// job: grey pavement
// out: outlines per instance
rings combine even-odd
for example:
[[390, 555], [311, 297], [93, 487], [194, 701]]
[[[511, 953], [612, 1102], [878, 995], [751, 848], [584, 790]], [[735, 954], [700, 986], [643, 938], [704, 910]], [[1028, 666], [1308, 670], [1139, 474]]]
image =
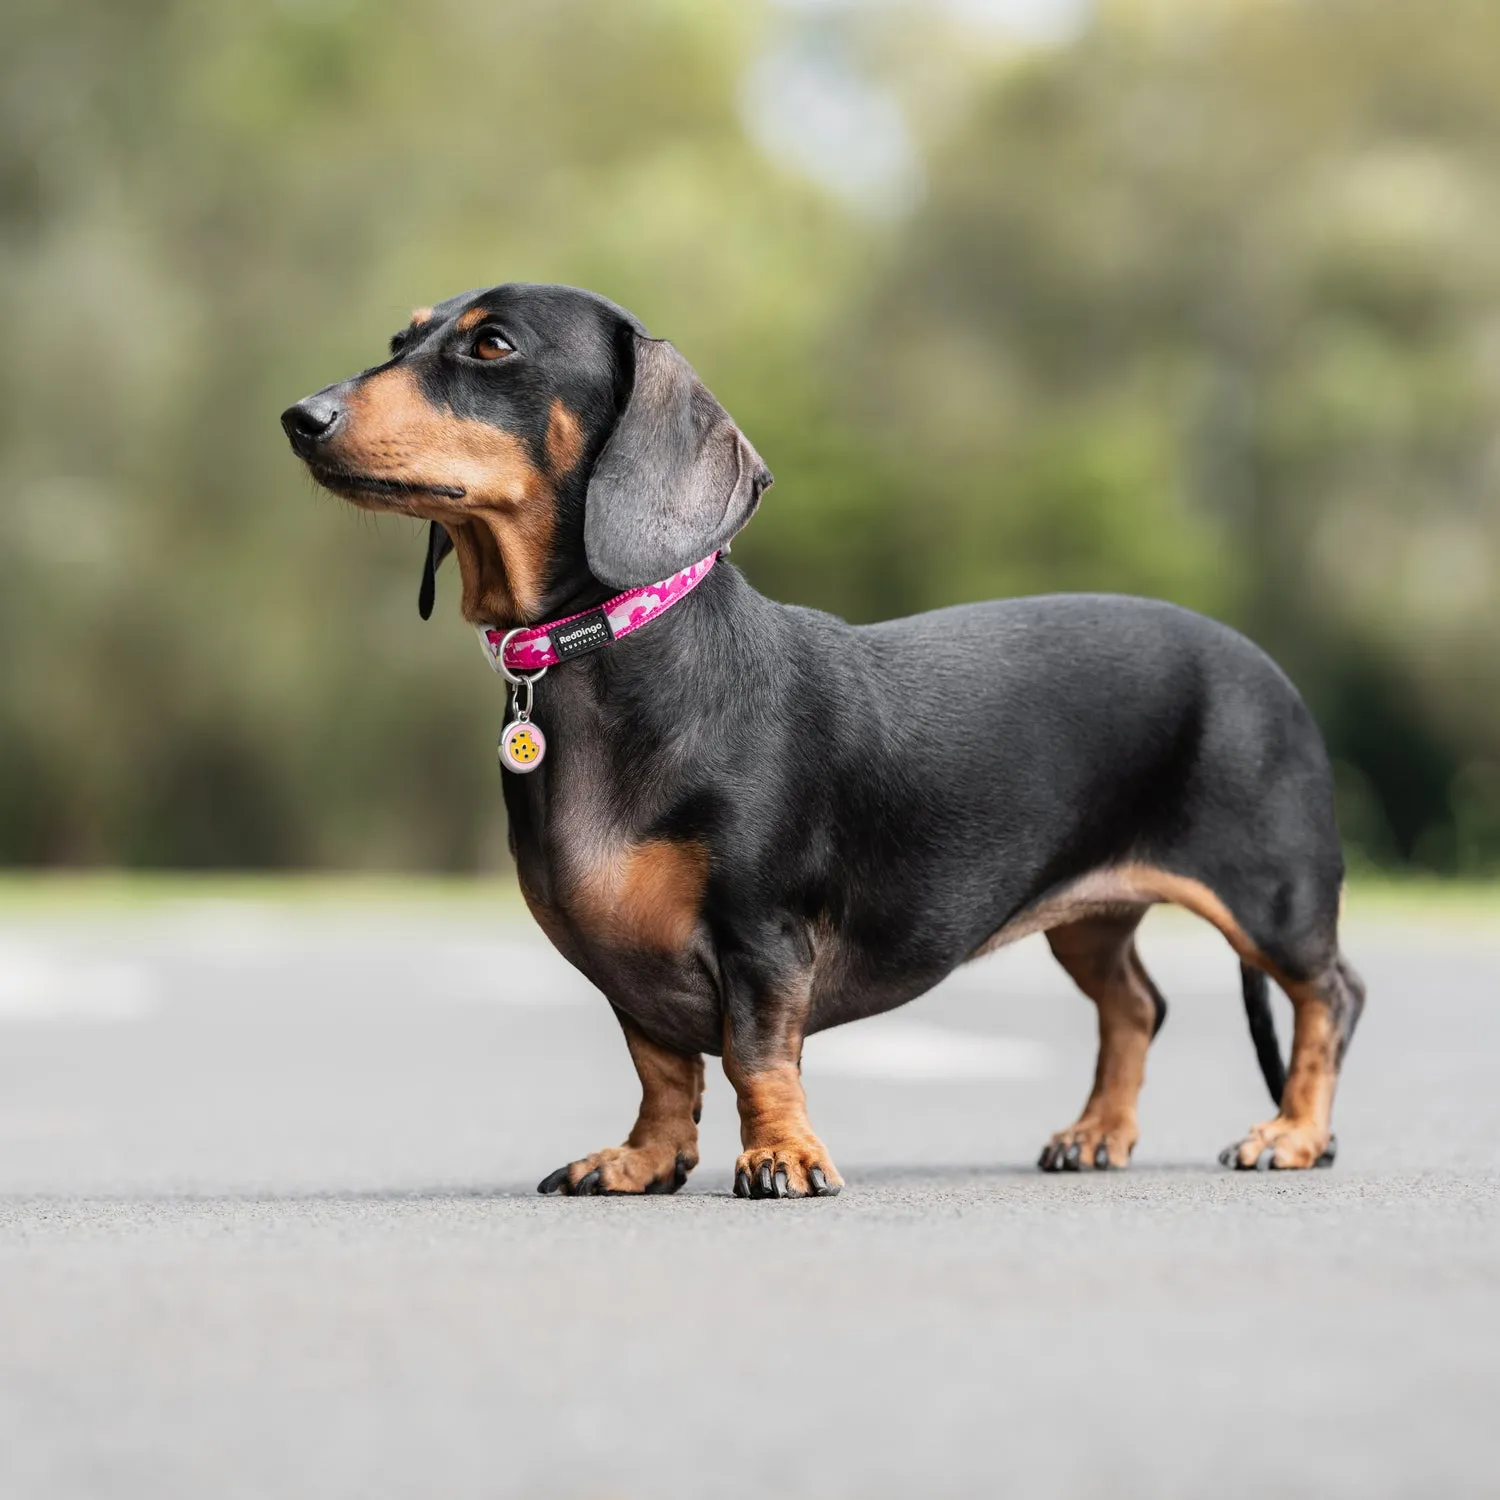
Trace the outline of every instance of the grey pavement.
[[1338, 1106], [1340, 1160], [1332, 1172], [1234, 1175], [1216, 1167], [1216, 1151], [1268, 1110], [1240, 1010], [1234, 960], [1214, 934], [1173, 913], [1148, 918], [1142, 951], [1173, 1008], [1150, 1062], [1137, 1162], [1128, 1173], [1042, 1177], [1031, 1166], [1045, 1137], [1077, 1114], [1093, 1065], [1092, 1012], [1035, 939], [972, 966], [905, 1011], [813, 1040], [806, 1063], [813, 1118], [849, 1183], [836, 1201], [742, 1202], [727, 1195], [736, 1145], [731, 1091], [711, 1064], [702, 1167], [678, 1198], [541, 1200], [533, 1186], [550, 1168], [624, 1136], [636, 1099], [633, 1071], [608, 1009], [511, 907], [420, 900], [369, 907], [193, 900], [114, 910], [0, 909], [0, 1497], [341, 1497], [1500, 1496], [1500, 932], [1479, 920], [1353, 912], [1347, 944], [1371, 991]]

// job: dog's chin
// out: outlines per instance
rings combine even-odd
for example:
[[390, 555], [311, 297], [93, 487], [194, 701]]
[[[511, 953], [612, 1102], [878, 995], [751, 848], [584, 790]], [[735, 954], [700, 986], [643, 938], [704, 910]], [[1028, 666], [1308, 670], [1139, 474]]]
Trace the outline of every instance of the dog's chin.
[[308, 464], [309, 472], [319, 485], [355, 505], [368, 509], [401, 511], [420, 514], [434, 508], [445, 508], [445, 503], [462, 500], [466, 492], [461, 486], [420, 483], [398, 478], [369, 475], [339, 468]]

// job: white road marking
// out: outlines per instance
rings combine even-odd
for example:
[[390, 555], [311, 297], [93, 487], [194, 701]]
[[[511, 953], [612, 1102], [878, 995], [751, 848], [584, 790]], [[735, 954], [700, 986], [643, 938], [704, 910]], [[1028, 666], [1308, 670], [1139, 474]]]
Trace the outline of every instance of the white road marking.
[[26, 1023], [76, 1019], [113, 1022], [141, 1019], [155, 1009], [156, 989], [151, 971], [142, 964], [70, 956], [6, 939], [0, 941], [0, 1023]]
[[858, 1023], [818, 1034], [805, 1042], [803, 1070], [811, 1075], [890, 1081], [1024, 1081], [1048, 1076], [1052, 1070], [1051, 1054], [1045, 1046], [1030, 1040], [954, 1031], [926, 1023], [904, 1022]]
[[603, 997], [597, 989], [544, 941], [448, 942], [440, 949], [441, 972], [445, 977], [444, 993], [452, 1000], [520, 1007], [546, 1007], [603, 1004]]

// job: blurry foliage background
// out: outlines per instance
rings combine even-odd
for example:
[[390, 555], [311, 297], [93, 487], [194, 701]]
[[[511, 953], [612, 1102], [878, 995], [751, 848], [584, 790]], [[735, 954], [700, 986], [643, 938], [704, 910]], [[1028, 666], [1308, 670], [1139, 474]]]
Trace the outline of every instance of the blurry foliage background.
[[504, 861], [492, 744], [503, 702], [443, 579], [434, 622], [415, 616], [421, 535], [318, 495], [288, 453], [275, 418], [294, 398], [376, 360], [412, 306], [503, 279], [574, 281], [613, 296], [683, 348], [775, 469], [778, 483], [734, 555], [766, 593], [868, 619], [996, 594], [1099, 587], [1167, 596], [1240, 625], [1278, 657], [1311, 700], [1337, 759], [1342, 820], [1353, 860], [1472, 873], [1500, 871], [1500, 15], [1494, 0], [932, 0], [929, 4], [683, 0], [6, 0], [0, 37], [0, 862], [485, 869]]

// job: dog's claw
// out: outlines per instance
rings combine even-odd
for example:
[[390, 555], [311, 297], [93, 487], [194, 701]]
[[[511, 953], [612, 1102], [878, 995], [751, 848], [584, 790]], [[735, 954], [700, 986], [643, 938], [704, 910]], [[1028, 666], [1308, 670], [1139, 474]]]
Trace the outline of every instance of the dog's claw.
[[675, 1158], [671, 1176], [656, 1179], [644, 1189], [645, 1193], [655, 1195], [668, 1195], [677, 1193], [684, 1185], [691, 1170], [686, 1159], [681, 1152]]
[[810, 1196], [833, 1196], [841, 1185], [836, 1169], [829, 1160], [824, 1145], [813, 1136], [789, 1137], [762, 1145], [750, 1145], [735, 1161], [735, 1191], [737, 1195], [757, 1199], [798, 1199]]
[[1107, 1145], [1101, 1142], [1096, 1148], [1094, 1155], [1094, 1169], [1099, 1170], [1109, 1170], [1111, 1166]]
[[[1309, 1168], [1327, 1168], [1333, 1165], [1337, 1154], [1337, 1137], [1329, 1133], [1320, 1151], [1316, 1149], [1312, 1128], [1297, 1121], [1290, 1121], [1280, 1118], [1255, 1127], [1242, 1140], [1230, 1144], [1219, 1155], [1220, 1164], [1241, 1171], [1294, 1171]], [[1254, 1150], [1255, 1156], [1247, 1160], [1244, 1153]]]
[[565, 1166], [551, 1173], [539, 1183], [537, 1191], [541, 1194], [552, 1194], [565, 1187], [568, 1178], [569, 1168]]
[[1081, 1146], [1077, 1141], [1068, 1146], [1063, 1159], [1063, 1170], [1071, 1172], [1081, 1171]]
[[602, 1175], [600, 1169], [596, 1168], [578, 1181], [571, 1189], [572, 1195], [578, 1196], [593, 1195], [599, 1195], [602, 1190]]

